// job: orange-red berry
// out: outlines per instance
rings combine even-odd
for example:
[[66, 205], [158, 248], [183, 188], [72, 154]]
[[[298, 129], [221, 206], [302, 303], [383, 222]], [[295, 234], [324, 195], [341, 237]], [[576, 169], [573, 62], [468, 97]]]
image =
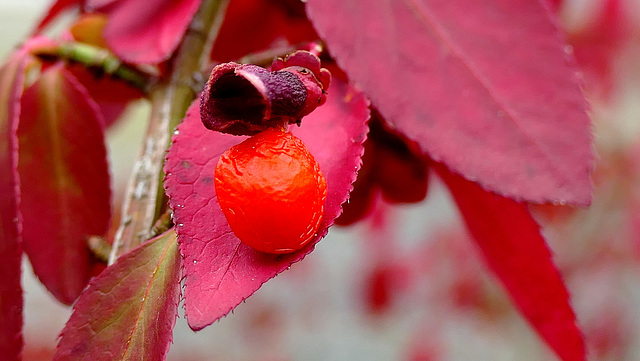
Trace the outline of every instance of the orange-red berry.
[[241, 241], [259, 251], [270, 253], [289, 253], [300, 249], [314, 238], [322, 219], [327, 190], [326, 181], [320, 170], [319, 166], [302, 141], [290, 133], [271, 129], [253, 136], [226, 151], [219, 159], [215, 172], [215, 188], [219, 204], [232, 230]]

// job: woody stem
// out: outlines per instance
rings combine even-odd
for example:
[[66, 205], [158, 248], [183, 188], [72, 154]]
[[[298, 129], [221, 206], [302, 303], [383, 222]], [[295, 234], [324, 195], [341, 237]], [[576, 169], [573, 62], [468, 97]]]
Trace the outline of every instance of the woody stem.
[[207, 47], [215, 38], [220, 27], [228, 0], [203, 0], [171, 62], [172, 66], [168, 76], [153, 86], [149, 92], [152, 105], [150, 120], [143, 149], [135, 165], [125, 193], [121, 222], [114, 239], [112, 251], [109, 258], [109, 264], [115, 263], [116, 259], [139, 245], [151, 236], [151, 230], [158, 217], [167, 209], [162, 180], [164, 176], [162, 169], [166, 150], [170, 142], [171, 134], [184, 116], [186, 111], [196, 95], [194, 77], [208, 57]]

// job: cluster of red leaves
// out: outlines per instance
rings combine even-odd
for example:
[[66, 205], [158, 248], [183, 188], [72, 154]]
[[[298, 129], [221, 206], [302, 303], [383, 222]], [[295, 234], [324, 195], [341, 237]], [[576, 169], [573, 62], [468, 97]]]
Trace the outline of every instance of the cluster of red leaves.
[[[1, 166], [5, 175], [1, 180], [2, 198], [2, 229], [1, 255], [6, 279], [0, 288], [3, 312], [3, 336], [0, 340], [0, 354], [18, 356], [21, 347], [20, 336], [21, 317], [20, 264], [22, 249], [26, 252], [37, 276], [60, 302], [70, 304], [78, 297], [95, 271], [96, 262], [87, 246], [87, 237], [105, 235], [110, 219], [110, 194], [109, 177], [104, 140], [105, 121], [98, 105], [84, 86], [61, 64], [43, 64], [32, 53], [54, 45], [50, 40], [33, 38], [17, 51], [0, 70], [0, 101], [2, 111], [0, 115], [0, 132], [2, 136]], [[40, 73], [35, 81], [28, 85], [26, 75], [36, 71]]]
[[[74, 313], [60, 341], [56, 360], [75, 359], [79, 351], [90, 360], [108, 352], [123, 359], [132, 359], [145, 348], [133, 348], [145, 330], [153, 330], [151, 352], [159, 359], [164, 358], [175, 318], [179, 262], [183, 271], [186, 317], [192, 329], [201, 329], [223, 316], [270, 279], [307, 255], [339, 216], [359, 170], [367, 134], [370, 104], [379, 112], [385, 129], [394, 131], [414, 163], [397, 167], [402, 170], [420, 168], [426, 173], [409, 186], [422, 187], [410, 201], [419, 200], [426, 191], [427, 161], [447, 184], [473, 236], [489, 265], [506, 287], [521, 312], [562, 360], [585, 360], [584, 347], [566, 291], [538, 227], [528, 211], [527, 202], [587, 205], [591, 198], [590, 172], [592, 165], [590, 126], [574, 63], [548, 5], [539, 0], [461, 0], [442, 2], [415, 0], [405, 2], [317, 0], [303, 4], [296, 1], [248, 0], [232, 1], [211, 55], [213, 59], [229, 60], [253, 52], [322, 38], [337, 66], [326, 103], [304, 119], [304, 125], [292, 132], [306, 143], [327, 179], [328, 193], [325, 214], [316, 238], [301, 251], [279, 256], [260, 253], [242, 244], [230, 230], [218, 205], [213, 184], [213, 170], [220, 154], [244, 138], [207, 131], [202, 124], [196, 100], [180, 125], [167, 156], [165, 186], [173, 212], [181, 258], [170, 233], [149, 242], [125, 256], [94, 279], [74, 307]], [[84, 242], [88, 235], [105, 235], [109, 216], [109, 188], [103, 141], [105, 116], [112, 120], [129, 97], [115, 99], [93, 80], [60, 64], [45, 68], [37, 81], [25, 88], [25, 69], [38, 61], [27, 44], [13, 56], [0, 73], [0, 166], [8, 176], [0, 185], [2, 199], [0, 256], [6, 281], [2, 283], [0, 350], [14, 360], [20, 359], [21, 296], [19, 284], [20, 249], [24, 246], [39, 277], [62, 302], [72, 303], [88, 282], [92, 263]], [[129, 63], [162, 65], [173, 54], [202, 0], [57, 0], [37, 28], [39, 32], [68, 7], [76, 6], [105, 15], [104, 41], [115, 54]], [[389, 195], [397, 185], [384, 174], [405, 160], [384, 149], [385, 136], [372, 154], [389, 158], [375, 179]], [[116, 307], [123, 299], [131, 300], [124, 309]], [[152, 294], [170, 295], [147, 301]], [[375, 302], [386, 303], [382, 293]], [[111, 113], [107, 103], [116, 103]]]

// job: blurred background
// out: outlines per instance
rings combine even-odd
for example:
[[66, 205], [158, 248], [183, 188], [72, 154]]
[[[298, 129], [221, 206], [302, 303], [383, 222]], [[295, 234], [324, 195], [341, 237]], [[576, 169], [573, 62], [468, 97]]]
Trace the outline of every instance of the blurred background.
[[[389, 204], [378, 194], [369, 215], [349, 227], [334, 227], [310, 256], [264, 286], [230, 315], [196, 334], [189, 329], [182, 318], [177, 321], [169, 361], [224, 360], [228, 361], [349, 360], [396, 360], [419, 361], [454, 360], [555, 360], [552, 354], [511, 305], [500, 284], [486, 268], [473, 243], [468, 237], [445, 190], [435, 177], [430, 177], [427, 199], [413, 204]], [[543, 206], [533, 209], [541, 223], [572, 296], [572, 302], [589, 347], [590, 360], [640, 361], [640, 136], [640, 3], [636, 0], [567, 0], [560, 3], [559, 15], [583, 72], [586, 92], [591, 105], [597, 162], [594, 178], [596, 189], [594, 204], [588, 210]], [[71, 313], [69, 308], [62, 306], [37, 282], [26, 259], [24, 263], [26, 361], [50, 360], [58, 334]], [[142, 139], [148, 114], [148, 104], [142, 101], [132, 105], [119, 123], [109, 129], [108, 138], [116, 208]], [[46, 8], [47, 0], [0, 0], [0, 55], [2, 59], [20, 43]]]

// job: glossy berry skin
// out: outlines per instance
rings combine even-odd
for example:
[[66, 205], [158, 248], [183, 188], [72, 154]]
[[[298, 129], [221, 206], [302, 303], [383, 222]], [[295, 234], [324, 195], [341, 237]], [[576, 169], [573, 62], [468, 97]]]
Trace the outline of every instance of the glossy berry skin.
[[273, 129], [269, 129], [251, 137], [226, 151], [219, 159], [215, 172], [215, 188], [219, 204], [234, 234], [244, 243], [261, 252], [280, 254], [293, 252], [300, 249], [314, 238], [322, 219], [327, 191], [326, 181], [320, 170], [319, 166], [302, 141], [290, 133]]

